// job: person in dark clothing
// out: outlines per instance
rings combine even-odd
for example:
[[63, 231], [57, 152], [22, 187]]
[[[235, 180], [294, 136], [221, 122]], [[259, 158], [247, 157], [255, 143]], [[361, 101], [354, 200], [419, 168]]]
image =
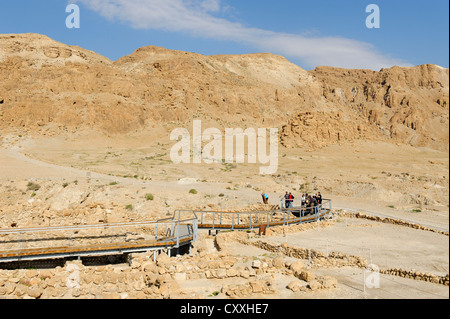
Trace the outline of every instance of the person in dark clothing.
[[321, 205], [322, 203], [322, 196], [320, 192], [319, 192], [317, 196], [318, 204]]
[[289, 208], [289, 194], [287, 191], [285, 195], [284, 194], [285, 204], [285, 208]]
[[312, 203], [312, 199], [310, 195], [309, 194], [306, 198], [306, 215], [308, 215], [312, 213], [311, 209], [312, 209], [311, 207]]
[[318, 210], [318, 201], [316, 197], [313, 197], [312, 200], [312, 205], [314, 208], [313, 210], [314, 214], [317, 214]]

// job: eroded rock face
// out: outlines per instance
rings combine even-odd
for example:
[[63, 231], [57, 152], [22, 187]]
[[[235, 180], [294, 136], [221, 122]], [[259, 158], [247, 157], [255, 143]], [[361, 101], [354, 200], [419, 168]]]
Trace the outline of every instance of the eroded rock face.
[[281, 144], [287, 147], [319, 148], [328, 145], [361, 139], [390, 141], [448, 150], [448, 103], [449, 99], [448, 70], [434, 65], [425, 65], [409, 68], [394, 67], [377, 72], [366, 70], [351, 70], [323, 67], [308, 72], [279, 56], [268, 54], [256, 54], [237, 56], [206, 56], [186, 52], [172, 51], [152, 46], [142, 48], [114, 62], [90, 51], [56, 42], [44, 36], [34, 34], [0, 35], [0, 74], [3, 80], [0, 84], [0, 128], [21, 129], [36, 134], [45, 128], [57, 135], [67, 130], [97, 129], [107, 134], [121, 134], [151, 127], [156, 123], [171, 123], [178, 126], [200, 115], [206, 124], [215, 127], [278, 127], [281, 131]]
[[347, 141], [353, 141], [358, 139], [371, 140], [382, 139], [384, 138], [380, 131], [374, 126], [356, 117], [345, 119], [343, 112], [301, 112], [291, 119], [287, 125], [283, 126], [281, 137], [282, 144], [287, 147], [291, 147], [318, 148]]
[[[409, 68], [394, 67], [376, 72], [365, 70], [348, 70], [325, 67], [321, 67], [311, 72], [315, 78], [324, 84], [323, 94], [327, 101], [333, 103], [338, 107], [353, 108], [363, 121], [356, 121], [359, 126], [358, 131], [369, 133], [368, 128], [374, 126], [378, 129], [379, 133], [371, 136], [377, 140], [379, 135], [394, 141], [405, 143], [415, 146], [430, 146], [437, 149], [449, 149], [444, 144], [448, 143], [448, 133], [443, 129], [448, 124], [449, 76], [449, 70], [435, 65], [428, 64]], [[354, 138], [367, 138], [359, 133], [350, 135]], [[344, 125], [344, 131], [348, 129], [348, 125]]]

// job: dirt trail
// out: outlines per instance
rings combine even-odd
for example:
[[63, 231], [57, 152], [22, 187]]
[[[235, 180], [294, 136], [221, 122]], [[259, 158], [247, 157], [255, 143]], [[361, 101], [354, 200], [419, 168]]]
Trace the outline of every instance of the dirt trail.
[[[143, 185], [160, 190], [168, 190], [173, 191], [186, 189], [185, 183], [153, 181], [144, 181], [137, 179], [127, 178], [108, 175], [89, 171], [76, 168], [63, 166], [49, 163], [29, 157], [22, 153], [20, 148], [11, 148], [9, 149], [0, 149], [0, 167], [3, 167], [0, 171], [0, 179], [53, 179], [70, 178], [74, 179], [79, 178], [84, 178], [97, 179], [106, 182], [119, 182], [124, 185], [129, 185], [138, 186]], [[200, 184], [195, 186], [199, 189], [206, 191], [211, 186], [203, 186]]]
[[[49, 163], [29, 157], [22, 153], [23, 149], [19, 147], [12, 147], [8, 149], [0, 149], [0, 179], [46, 179], [57, 180], [63, 178], [80, 179], [87, 178], [109, 182], [119, 182], [123, 185], [134, 186], [144, 186], [148, 188], [160, 191], [175, 192], [184, 192], [191, 181], [182, 182], [148, 181], [144, 181], [137, 179], [112, 176], [71, 167], [63, 166]], [[449, 230], [448, 223], [443, 222], [442, 218], [435, 220], [431, 219], [427, 216], [407, 214], [401, 211], [391, 211], [387, 208], [378, 206], [374, 203], [367, 203], [367, 201], [355, 201], [355, 199], [335, 197], [332, 196], [333, 202], [333, 209], [343, 209], [355, 212], [364, 212], [375, 216], [397, 218], [439, 230], [445, 231]], [[226, 191], [226, 183], [194, 183], [197, 190], [204, 192], [209, 192], [214, 189], [218, 192]], [[257, 191], [246, 189], [242, 190], [232, 191], [235, 197], [247, 198], [253, 196], [258, 196]]]

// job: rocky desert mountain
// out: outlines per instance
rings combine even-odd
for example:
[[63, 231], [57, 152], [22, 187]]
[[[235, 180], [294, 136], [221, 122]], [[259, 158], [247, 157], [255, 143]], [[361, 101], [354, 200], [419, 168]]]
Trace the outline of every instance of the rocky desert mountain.
[[270, 54], [255, 54], [236, 56], [205, 56], [198, 54], [168, 50], [151, 46], [141, 48], [115, 62], [87, 50], [62, 44], [42, 35], [32, 34], [0, 35], [0, 129], [5, 130], [20, 129], [36, 135], [43, 131], [54, 134], [87, 129], [98, 130], [107, 135], [140, 131], [162, 123], [179, 126], [198, 118], [216, 127], [278, 127], [282, 132], [280, 138], [283, 146], [315, 148], [346, 141], [363, 140], [378, 140], [448, 151], [449, 137], [449, 70], [435, 65], [425, 65], [409, 68], [394, 67], [377, 72], [366, 70], [348, 70], [323, 67], [308, 72], [281, 57]]

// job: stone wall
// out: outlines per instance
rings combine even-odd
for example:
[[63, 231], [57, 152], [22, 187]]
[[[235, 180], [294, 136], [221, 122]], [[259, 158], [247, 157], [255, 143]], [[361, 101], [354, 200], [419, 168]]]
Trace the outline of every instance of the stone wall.
[[342, 211], [336, 214], [336, 215], [340, 217], [346, 217], [363, 219], [396, 225], [408, 227], [420, 230], [428, 231], [433, 232], [444, 235], [449, 236], [449, 231], [443, 231], [432, 228], [415, 223], [409, 222], [404, 220], [387, 217], [386, 218], [375, 216], [360, 212], [356, 213], [346, 211]]
[[[288, 243], [278, 244], [268, 242], [260, 239], [258, 240], [252, 239], [248, 234], [244, 233], [235, 232], [221, 234], [216, 237], [216, 244], [219, 249], [227, 250], [227, 246], [233, 241], [237, 241], [242, 244], [251, 245], [270, 252], [284, 255], [302, 260], [306, 260], [310, 261], [310, 267], [316, 269], [320, 268], [337, 267], [337, 268], [349, 266], [367, 269], [370, 266], [368, 260], [362, 257], [351, 255], [339, 252], [330, 252], [328, 256], [324, 253], [316, 250], [292, 246]], [[412, 270], [407, 270], [395, 268], [391, 269], [380, 269], [380, 273], [395, 276], [434, 283], [449, 286], [449, 274], [443, 276]], [[362, 214], [354, 214], [359, 218], [365, 218], [372, 220], [383, 221], [377, 217], [372, 219], [373, 216]], [[296, 225], [307, 229], [314, 229], [314, 224], [307, 224], [305, 225]], [[395, 223], [395, 219], [389, 219], [383, 222]], [[401, 222], [400, 225], [404, 225], [408, 226], [410, 224]], [[275, 232], [269, 234], [278, 234], [277, 230]], [[331, 221], [326, 223], [332, 224]]]
[[442, 285], [449, 286], [449, 274], [444, 276], [440, 276], [429, 273], [422, 272], [414, 270], [406, 270], [399, 268], [391, 268], [393, 269], [380, 270], [380, 273], [384, 274], [397, 276], [401, 277], [429, 282]]

